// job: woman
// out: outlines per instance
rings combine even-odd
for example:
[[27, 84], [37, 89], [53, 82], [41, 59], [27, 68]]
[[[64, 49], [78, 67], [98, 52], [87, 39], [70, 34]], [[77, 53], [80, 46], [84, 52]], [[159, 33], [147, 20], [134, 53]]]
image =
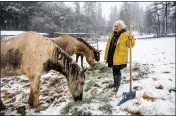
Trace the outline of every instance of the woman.
[[128, 48], [130, 47], [129, 40], [132, 39], [132, 47], [134, 47], [135, 43], [135, 39], [134, 37], [130, 38], [129, 33], [130, 32], [126, 32], [126, 27], [125, 23], [121, 20], [119, 20], [115, 22], [113, 28], [113, 32], [110, 36], [107, 42], [106, 47], [104, 59], [107, 64], [108, 62], [108, 67], [112, 68], [113, 72], [114, 84], [110, 85], [109, 84], [109, 88], [113, 88], [114, 86], [114, 91], [117, 92], [119, 88], [121, 80], [121, 74], [120, 70], [126, 67], [127, 66], [128, 56]]

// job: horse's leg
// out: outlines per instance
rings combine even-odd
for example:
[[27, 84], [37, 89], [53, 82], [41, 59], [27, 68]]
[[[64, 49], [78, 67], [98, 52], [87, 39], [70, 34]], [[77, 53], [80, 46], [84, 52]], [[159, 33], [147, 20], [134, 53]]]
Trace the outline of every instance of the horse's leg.
[[40, 80], [40, 76], [34, 76], [36, 77], [33, 76], [29, 78], [30, 84], [30, 92], [29, 101], [28, 101], [30, 105], [32, 108], [36, 108], [39, 104], [39, 90]]
[[78, 62], [79, 56], [80, 55], [76, 54], [76, 62]]
[[[34, 99], [32, 87], [31, 86], [33, 85], [30, 85], [30, 91], [29, 98], [28, 102], [31, 107], [33, 106], [33, 101]], [[30, 81], [30, 83], [31, 83], [31, 82]]]
[[81, 66], [83, 69], [83, 57], [85, 56], [81, 55]]
[[7, 109], [6, 108], [6, 107], [1, 100], [0, 98], [0, 111], [3, 110]]

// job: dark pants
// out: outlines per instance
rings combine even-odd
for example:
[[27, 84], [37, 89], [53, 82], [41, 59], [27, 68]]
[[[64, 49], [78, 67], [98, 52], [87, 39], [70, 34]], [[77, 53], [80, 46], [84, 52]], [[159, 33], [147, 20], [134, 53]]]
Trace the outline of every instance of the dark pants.
[[123, 65], [115, 66], [114, 65], [112, 69], [113, 71], [114, 85], [115, 87], [119, 88], [121, 81], [121, 71], [119, 71], [127, 66], [126, 64]]

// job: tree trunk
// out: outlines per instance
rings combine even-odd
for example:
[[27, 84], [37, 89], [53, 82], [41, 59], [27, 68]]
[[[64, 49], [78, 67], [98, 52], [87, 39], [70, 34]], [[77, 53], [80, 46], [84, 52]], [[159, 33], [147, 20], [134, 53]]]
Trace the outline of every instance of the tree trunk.
[[150, 34], [150, 28], [149, 30], [149, 36]]
[[168, 5], [166, 1], [165, 13], [165, 34], [167, 37], [167, 5]]
[[160, 28], [160, 21], [157, 7], [157, 2], [154, 2], [155, 8], [156, 11], [155, 11], [157, 18], [157, 22], [156, 26], [158, 27], [157, 30], [157, 38], [159, 34], [160, 35], [161, 30], [160, 32], [161, 29]]
[[159, 36], [160, 34], [160, 23], [159, 14], [157, 13], [158, 25], [158, 27], [157, 32]]
[[139, 23], [140, 35], [142, 34], [141, 25], [140, 21]]

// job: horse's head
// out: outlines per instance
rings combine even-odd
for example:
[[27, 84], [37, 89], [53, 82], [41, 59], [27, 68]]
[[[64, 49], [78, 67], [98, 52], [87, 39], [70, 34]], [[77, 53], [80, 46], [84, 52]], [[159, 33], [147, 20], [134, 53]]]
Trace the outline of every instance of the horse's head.
[[69, 76], [68, 79], [68, 87], [71, 93], [74, 100], [75, 101], [82, 100], [83, 94], [83, 89], [85, 81], [85, 73], [86, 69], [82, 69], [84, 70], [81, 70], [77, 73], [79, 74]]
[[99, 50], [95, 49], [94, 52], [94, 56], [96, 61], [100, 61], [100, 52], [103, 50]]
[[95, 50], [91, 49], [90, 50], [88, 56], [87, 58], [86, 56], [86, 59], [90, 66], [93, 67], [94, 65], [94, 52], [93, 51]]

